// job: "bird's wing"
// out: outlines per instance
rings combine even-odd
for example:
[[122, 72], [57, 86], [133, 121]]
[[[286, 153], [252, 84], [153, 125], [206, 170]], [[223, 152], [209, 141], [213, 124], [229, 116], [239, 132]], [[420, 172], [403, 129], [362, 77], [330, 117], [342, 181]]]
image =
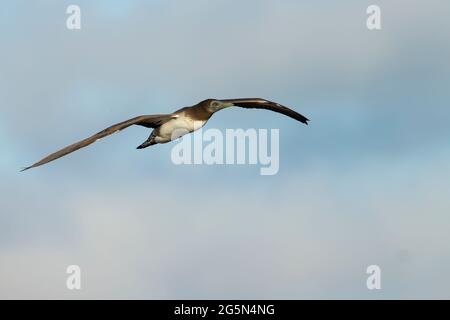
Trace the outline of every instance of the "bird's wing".
[[264, 109], [269, 110], [283, 114], [301, 122], [305, 124], [308, 124], [309, 119], [308, 119], [302, 115], [291, 109], [277, 103], [269, 101], [264, 99], [258, 98], [245, 98], [241, 99], [234, 99], [218, 100], [226, 103], [231, 103], [236, 106], [245, 108], [249, 108]]
[[68, 146], [56, 152], [49, 155], [31, 166], [25, 168], [20, 171], [24, 171], [32, 168], [37, 167], [57, 159], [70, 153], [87, 146], [95, 142], [100, 139], [117, 132], [122, 130], [132, 125], [139, 125], [144, 126], [150, 128], [154, 128], [172, 119], [177, 117], [177, 115], [171, 114], [165, 115], [145, 115], [136, 117], [119, 123], [109, 127], [95, 134], [90, 137], [78, 142]]

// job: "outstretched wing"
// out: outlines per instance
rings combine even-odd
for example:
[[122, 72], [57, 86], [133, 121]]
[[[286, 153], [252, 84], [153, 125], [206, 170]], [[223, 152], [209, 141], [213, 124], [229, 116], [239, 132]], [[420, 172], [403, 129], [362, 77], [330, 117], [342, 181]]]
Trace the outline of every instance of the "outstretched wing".
[[236, 106], [245, 108], [249, 108], [264, 109], [269, 110], [283, 114], [301, 122], [305, 124], [308, 124], [309, 119], [308, 119], [302, 115], [291, 109], [277, 103], [269, 101], [264, 99], [258, 98], [245, 98], [241, 99], [234, 99], [218, 100], [226, 103], [231, 103]]
[[149, 115], [139, 116], [122, 122], [109, 127], [88, 138], [68, 146], [54, 153], [53, 153], [32, 165], [21, 170], [24, 171], [32, 168], [37, 167], [57, 159], [93, 143], [100, 139], [119, 131], [120, 131], [132, 125], [139, 125], [144, 126], [150, 128], [154, 128], [159, 126], [165, 122], [177, 117], [177, 115], [171, 114], [166, 115]]

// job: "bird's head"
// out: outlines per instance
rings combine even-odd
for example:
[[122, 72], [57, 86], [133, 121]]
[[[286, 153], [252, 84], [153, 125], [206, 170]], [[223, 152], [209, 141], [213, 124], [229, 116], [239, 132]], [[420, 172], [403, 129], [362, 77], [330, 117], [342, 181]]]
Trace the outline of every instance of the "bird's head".
[[207, 99], [209, 100], [206, 100], [206, 107], [209, 111], [214, 113], [215, 112], [220, 110], [226, 108], [233, 106], [233, 104], [229, 102], [224, 102], [220, 100], [211, 99]]

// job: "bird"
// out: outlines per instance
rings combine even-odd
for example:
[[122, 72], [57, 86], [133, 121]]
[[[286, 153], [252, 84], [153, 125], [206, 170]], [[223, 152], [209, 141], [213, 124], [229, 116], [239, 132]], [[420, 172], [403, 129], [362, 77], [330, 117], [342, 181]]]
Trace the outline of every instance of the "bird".
[[137, 125], [153, 129], [148, 139], [138, 146], [137, 149], [143, 149], [153, 145], [167, 143], [199, 129], [205, 125], [214, 113], [226, 108], [233, 107], [238, 107], [250, 109], [263, 109], [277, 112], [292, 118], [304, 124], [308, 125], [309, 119], [293, 110], [278, 103], [259, 98], [240, 98], [236, 99], [226, 99], [222, 100], [214, 99], [206, 99], [192, 106], [182, 108], [172, 113], [168, 114], [146, 115], [138, 116], [111, 126], [85, 139], [70, 145], [56, 152], [49, 155], [30, 166], [24, 168], [20, 171], [25, 171], [48, 163], [71, 153], [89, 145], [105, 137], [129, 127], [133, 125]]

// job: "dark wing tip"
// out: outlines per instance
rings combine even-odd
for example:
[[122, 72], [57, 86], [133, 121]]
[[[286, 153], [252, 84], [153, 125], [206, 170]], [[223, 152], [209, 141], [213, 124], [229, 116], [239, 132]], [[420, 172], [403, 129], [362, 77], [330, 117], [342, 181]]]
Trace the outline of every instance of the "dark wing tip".
[[32, 168], [32, 166], [28, 166], [30, 167], [25, 167], [20, 170], [20, 172], [23, 172]]
[[275, 102], [268, 100], [260, 98], [240, 98], [238, 99], [230, 99], [220, 100], [223, 102], [230, 102], [234, 105], [239, 107], [248, 108], [264, 109], [269, 110], [283, 114], [292, 118], [308, 126], [310, 120], [297, 112], [287, 107]]
[[295, 115], [294, 116], [290, 116], [302, 123], [306, 125], [310, 125], [309, 124], [308, 122], [311, 120], [307, 118], [302, 115], [295, 112]]

